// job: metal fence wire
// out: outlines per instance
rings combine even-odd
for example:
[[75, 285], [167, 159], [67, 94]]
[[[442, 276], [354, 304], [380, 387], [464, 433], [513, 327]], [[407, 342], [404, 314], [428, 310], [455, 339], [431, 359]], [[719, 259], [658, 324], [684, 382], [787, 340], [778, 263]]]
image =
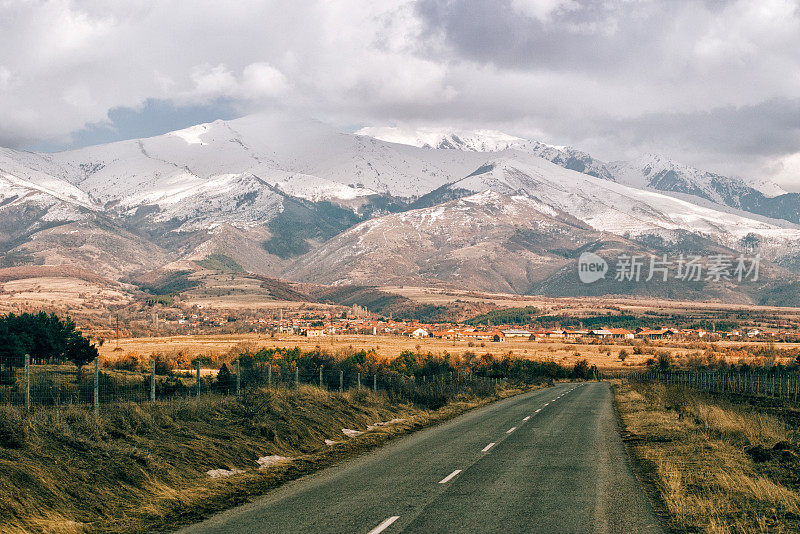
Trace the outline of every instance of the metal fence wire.
[[[746, 396], [777, 399], [797, 403], [800, 396], [800, 371], [774, 367], [761, 369], [756, 368], [744, 369], [653, 369], [642, 372], [631, 372], [619, 375], [618, 377], [636, 381], [648, 381], [715, 393], [726, 393]], [[611, 373], [606, 376], [612, 378]]]
[[156, 374], [156, 362], [151, 362], [150, 373], [101, 368], [98, 360], [80, 368], [71, 364], [53, 363], [32, 364], [27, 355], [22, 366], [13, 366], [0, 360], [0, 405], [24, 407], [28, 412], [37, 407], [76, 405], [94, 409], [98, 414], [101, 405], [123, 402], [147, 403], [161, 400], [194, 398], [211, 394], [240, 396], [247, 388], [289, 388], [308, 384], [334, 393], [356, 389], [397, 392], [403, 388], [485, 384], [498, 385], [507, 382], [506, 378], [481, 376], [454, 372], [425, 376], [410, 376], [376, 373], [368, 374], [357, 371], [277, 365], [260, 362], [245, 366], [236, 360], [231, 370], [204, 369], [198, 362], [190, 372]]

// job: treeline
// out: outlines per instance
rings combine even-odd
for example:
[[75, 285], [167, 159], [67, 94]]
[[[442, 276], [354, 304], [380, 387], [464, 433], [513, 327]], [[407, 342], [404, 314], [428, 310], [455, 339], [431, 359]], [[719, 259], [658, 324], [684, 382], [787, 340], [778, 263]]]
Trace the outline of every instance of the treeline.
[[380, 358], [375, 350], [347, 350], [334, 354], [318, 347], [310, 351], [295, 348], [264, 348], [256, 352], [245, 351], [239, 356], [240, 368], [244, 376], [248, 369], [256, 368], [261, 364], [270, 364], [276, 376], [293, 376], [294, 369], [315, 372], [320, 368], [328, 372], [342, 372], [349, 377], [376, 375], [383, 379], [394, 377], [416, 378], [449, 375], [472, 375], [490, 378], [500, 378], [522, 381], [529, 381], [541, 378], [591, 378], [596, 371], [583, 359], [572, 367], [564, 367], [552, 361], [536, 361], [513, 357], [509, 355], [498, 356], [488, 353], [480, 355], [470, 351], [458, 354], [404, 351], [394, 359]]
[[94, 360], [98, 355], [97, 348], [90, 338], [83, 335], [70, 318], [61, 318], [54, 314], [41, 312], [36, 314], [24, 313], [19, 315], [9, 314], [0, 316], [0, 366], [7, 368], [20, 367], [24, 365], [24, 355], [29, 354], [32, 363], [48, 363], [69, 361], [80, 367]]
[[526, 325], [534, 323], [539, 312], [537, 308], [530, 306], [518, 308], [507, 308], [495, 310], [478, 316], [466, 321], [466, 324], [474, 326], [485, 325], [489, 326], [494, 325]]
[[635, 328], [652, 326], [664, 321], [664, 317], [637, 316], [625, 314], [579, 317], [564, 315], [539, 315], [539, 310], [531, 305], [526, 307], [497, 309], [468, 320], [466, 323], [473, 326], [514, 325], [524, 325], [537, 326], [543, 328], [580, 328], [591, 329], [603, 327]]
[[[316, 383], [321, 378], [323, 387], [349, 389], [357, 386], [358, 380], [368, 390], [374, 383], [395, 402], [409, 402], [428, 409], [436, 409], [464, 394], [483, 396], [492, 395], [499, 378], [510, 384], [535, 384], [554, 379], [590, 379], [597, 376], [597, 370], [582, 359], [570, 368], [551, 362], [539, 362], [505, 356], [499, 357], [489, 354], [478, 355], [469, 351], [458, 355], [405, 351], [392, 360], [380, 358], [374, 350], [349, 350], [335, 355], [319, 348], [307, 352], [296, 348], [265, 348], [255, 352], [244, 352], [238, 356], [241, 387], [247, 388], [282, 383], [292, 384], [295, 376], [302, 383]], [[227, 394], [233, 391], [236, 384], [235, 365], [223, 364], [216, 379], [209, 380], [208, 387]]]

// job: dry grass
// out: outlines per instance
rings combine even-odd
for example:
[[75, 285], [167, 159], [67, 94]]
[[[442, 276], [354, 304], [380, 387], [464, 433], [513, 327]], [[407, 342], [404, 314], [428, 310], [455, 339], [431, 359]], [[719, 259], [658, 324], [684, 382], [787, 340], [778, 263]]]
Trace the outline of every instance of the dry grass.
[[[0, 525], [2, 532], [149, 532], [167, 530], [241, 503], [284, 482], [346, 458], [397, 436], [445, 419], [492, 400], [519, 391], [509, 389], [487, 398], [463, 397], [433, 412], [406, 405], [392, 404], [385, 395], [362, 391], [331, 393], [307, 386], [291, 390], [261, 391], [246, 395], [241, 402], [227, 396], [157, 403], [153, 406], [122, 403], [102, 410], [100, 424], [96, 424], [90, 411], [74, 407], [59, 410], [39, 408], [33, 416], [24, 419], [16, 409], [0, 407]], [[406, 419], [402, 424], [387, 426], [347, 440], [341, 428], [366, 429], [367, 425], [396, 418]], [[256, 459], [270, 454], [294, 458], [289, 462], [259, 471]], [[206, 472], [219, 468], [245, 470], [243, 474], [212, 480]], [[327, 438], [341, 443], [332, 447], [324, 444]]]
[[[199, 355], [210, 356], [213, 361], [233, 359], [233, 356], [220, 358], [233, 349], [244, 347], [255, 351], [262, 348], [285, 348], [298, 347], [305, 351], [313, 351], [317, 346], [332, 353], [351, 350], [375, 350], [379, 357], [393, 359], [405, 351], [459, 354], [469, 351], [479, 355], [488, 353], [498, 357], [510, 354], [515, 357], [541, 361], [552, 361], [571, 368], [577, 360], [584, 359], [601, 369], [643, 369], [648, 359], [654, 358], [658, 352], [667, 351], [675, 361], [686, 362], [692, 357], [703, 358], [703, 353], [696, 342], [671, 342], [643, 347], [644, 352], [638, 355], [629, 344], [589, 344], [550, 340], [544, 341], [510, 340], [503, 342], [474, 342], [437, 339], [415, 339], [402, 336], [338, 335], [313, 338], [283, 334], [272, 337], [266, 334], [222, 334], [218, 335], [193, 335], [162, 337], [128, 338], [108, 341], [100, 350], [101, 357], [108, 362], [129, 355], [146, 362], [153, 353], [160, 353], [187, 362]], [[717, 361], [726, 360], [730, 363], [736, 363], [740, 360], [754, 362], [746, 351], [740, 351], [736, 357], [718, 352]], [[623, 349], [628, 355], [623, 362], [618, 357]], [[784, 358], [783, 364], [792, 360]]]
[[[683, 532], [796, 532], [800, 527], [800, 486], [792, 475], [799, 466], [794, 431], [780, 419], [750, 407], [707, 398], [659, 385], [626, 384], [615, 386], [616, 401], [632, 451], [667, 512], [672, 529]], [[767, 458], [756, 463], [757, 451], [763, 451]]]
[[[128, 338], [119, 340], [119, 351], [116, 340], [108, 341], [100, 350], [101, 358], [112, 361], [121, 356], [132, 353], [146, 359], [151, 353], [180, 354], [190, 359], [198, 355], [217, 355], [225, 353], [243, 344], [252, 349], [276, 347], [298, 347], [308, 352], [318, 347], [335, 353], [344, 350], [375, 350], [380, 357], [392, 359], [406, 351], [459, 354], [468, 351], [478, 354], [506, 355], [510, 352], [513, 356], [542, 361], [553, 361], [566, 366], [571, 366], [580, 359], [585, 359], [601, 368], [622, 368], [623, 363], [618, 356], [622, 349], [632, 352], [629, 346], [575, 344], [574, 343], [530, 341], [481, 342], [453, 341], [437, 339], [416, 339], [400, 336], [343, 335], [317, 338], [283, 335], [272, 337], [262, 334], [228, 334], [222, 335], [195, 335], [145, 338]], [[642, 366], [651, 354], [630, 354], [625, 361], [624, 366]], [[683, 356], [688, 349], [669, 349], [677, 356]]]

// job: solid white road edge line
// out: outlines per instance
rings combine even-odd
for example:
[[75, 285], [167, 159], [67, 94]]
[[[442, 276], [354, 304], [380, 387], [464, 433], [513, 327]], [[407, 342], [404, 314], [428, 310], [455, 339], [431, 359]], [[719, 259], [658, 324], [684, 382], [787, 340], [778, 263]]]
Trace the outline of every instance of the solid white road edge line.
[[368, 532], [368, 534], [378, 534], [383, 531], [387, 528], [399, 518], [399, 516], [391, 516], [385, 520], [377, 526]]
[[455, 470], [449, 475], [440, 481], [439, 480], [439, 484], [444, 484], [450, 481], [451, 480], [460, 473], [461, 473], [461, 470]]
[[490, 443], [485, 447], [480, 451], [482, 452], [486, 452], [494, 446], [496, 444], [493, 442], [491, 443]]

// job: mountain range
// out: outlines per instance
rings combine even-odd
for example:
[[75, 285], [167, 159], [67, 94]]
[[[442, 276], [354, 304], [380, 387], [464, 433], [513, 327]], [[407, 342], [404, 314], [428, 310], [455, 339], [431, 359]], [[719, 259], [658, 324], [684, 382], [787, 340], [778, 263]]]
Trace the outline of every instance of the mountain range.
[[[0, 266], [71, 265], [135, 285], [159, 272], [201, 269], [204, 258], [226, 256], [237, 268], [261, 275], [324, 284], [431, 284], [526, 294], [570, 295], [625, 294], [790, 304], [800, 268], [800, 194], [785, 192], [774, 184], [719, 176], [653, 154], [628, 162], [603, 162], [576, 148], [551, 145], [487, 130], [365, 128], [351, 135], [316, 121], [281, 115], [255, 115], [229, 121], [215, 121], [162, 135], [50, 154], [0, 149]], [[764, 261], [761, 280], [744, 284], [702, 280], [692, 284], [618, 283], [608, 279], [587, 286], [577, 280], [577, 258], [588, 250], [612, 262], [619, 254], [650, 256], [762, 254]]]

